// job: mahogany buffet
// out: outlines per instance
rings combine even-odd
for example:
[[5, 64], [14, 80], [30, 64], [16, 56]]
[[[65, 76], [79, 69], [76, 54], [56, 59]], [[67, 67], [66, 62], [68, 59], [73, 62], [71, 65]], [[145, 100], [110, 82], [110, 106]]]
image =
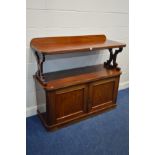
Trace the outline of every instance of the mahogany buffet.
[[[116, 107], [116, 102], [121, 71], [116, 61], [117, 54], [121, 52], [126, 45], [115, 41], [108, 40], [105, 35], [86, 35], [82, 36], [72, 36], [54, 37], [36, 38], [32, 39], [30, 44], [36, 57], [38, 69], [34, 77], [36, 85], [37, 106], [38, 108], [37, 112], [43, 124], [47, 130], [53, 130], [88, 117], [88, 116], [92, 116], [113, 108]], [[108, 60], [102, 64], [97, 65], [93, 66], [89, 66], [61, 71], [52, 72], [44, 73], [43, 69], [43, 65], [47, 56], [55, 54], [63, 54], [72, 52], [91, 52], [101, 49], [108, 49], [110, 55]], [[42, 103], [46, 104], [45, 109], [43, 109]]]

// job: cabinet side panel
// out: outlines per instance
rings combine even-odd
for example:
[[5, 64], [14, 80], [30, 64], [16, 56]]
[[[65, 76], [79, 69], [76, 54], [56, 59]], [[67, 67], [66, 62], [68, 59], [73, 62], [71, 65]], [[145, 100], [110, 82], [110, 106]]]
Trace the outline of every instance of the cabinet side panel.
[[119, 84], [120, 76], [119, 76], [115, 78], [115, 84], [113, 98], [113, 103], [115, 103], [116, 105], [117, 100], [118, 90]]
[[49, 125], [55, 124], [56, 123], [55, 110], [55, 103], [56, 105], [55, 100], [55, 91], [47, 91], [46, 94], [46, 102], [47, 100], [46, 105], [46, 109], [47, 123]]
[[46, 95], [45, 91], [40, 85], [36, 79], [35, 79], [36, 93], [37, 106], [37, 110], [41, 113], [47, 112], [46, 111]]

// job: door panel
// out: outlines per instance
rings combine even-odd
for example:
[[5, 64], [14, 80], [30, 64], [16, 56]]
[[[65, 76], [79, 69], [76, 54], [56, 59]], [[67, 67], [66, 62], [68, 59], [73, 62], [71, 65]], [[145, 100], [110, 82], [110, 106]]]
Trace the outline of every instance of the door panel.
[[55, 113], [57, 122], [60, 122], [69, 119], [71, 119], [80, 115], [87, 111], [87, 104], [86, 106], [87, 100], [87, 89], [88, 89], [86, 85], [79, 85], [81, 86], [77, 86], [71, 87], [56, 91], [55, 106]]
[[95, 110], [103, 108], [108, 105], [113, 104], [115, 103], [115, 99], [116, 93], [115, 91], [117, 91], [116, 86], [117, 88], [117, 78], [110, 78], [112, 79], [105, 80], [101, 80], [94, 82], [89, 85], [89, 110]]

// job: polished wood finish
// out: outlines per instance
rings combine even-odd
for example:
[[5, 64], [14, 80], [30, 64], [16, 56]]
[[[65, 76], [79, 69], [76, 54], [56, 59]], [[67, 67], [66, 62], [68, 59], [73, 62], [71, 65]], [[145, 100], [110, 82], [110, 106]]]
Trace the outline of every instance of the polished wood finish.
[[[73, 36], [57, 37], [35, 38], [31, 40], [31, 46], [34, 51], [35, 56], [37, 61], [38, 69], [34, 77], [36, 85], [36, 91], [38, 110], [38, 114], [44, 126], [49, 130], [53, 130], [62, 127], [71, 123], [76, 122], [82, 119], [86, 119], [87, 117], [92, 116], [116, 107], [116, 103], [118, 90], [119, 81], [121, 73], [121, 70], [116, 62], [117, 54], [121, 52], [126, 45], [115, 41], [107, 40], [105, 35], [89, 35], [85, 36]], [[103, 64], [93, 66], [89, 66], [48, 73], [43, 73], [43, 64], [45, 61], [47, 55], [56, 54], [61, 54], [73, 52], [81, 52], [97, 50], [98, 49], [108, 49], [110, 53], [109, 59]], [[45, 109], [42, 107], [46, 107]]]
[[82, 120], [84, 120], [91, 117], [95, 116], [104, 112], [106, 112], [116, 108], [118, 106], [115, 104], [110, 104], [112, 105], [108, 105], [103, 108], [98, 110], [99, 111], [92, 111], [88, 113], [83, 114], [79, 116], [75, 119], [75, 118], [61, 122], [62, 123], [57, 123], [52, 125], [48, 125], [46, 119], [46, 113], [40, 113], [40, 111], [36, 111], [38, 112], [39, 119], [40, 118], [42, 123], [47, 130], [48, 131], [53, 131], [61, 128], [72, 124], [78, 122]]
[[105, 106], [115, 103], [116, 99], [115, 101], [115, 95], [113, 95], [117, 92], [115, 88], [116, 86], [117, 88], [117, 84], [118, 80], [117, 82], [118, 76], [116, 79], [116, 77], [114, 78], [109, 78], [106, 80], [102, 80], [96, 81], [91, 83], [89, 87], [89, 110], [93, 110], [92, 111], [104, 108]]
[[83, 36], [72, 36], [54, 37], [36, 38], [32, 39], [30, 44], [31, 48], [40, 53], [47, 54], [60, 54], [64, 53], [77, 52], [90, 51], [98, 49], [105, 49], [114, 48], [125, 47], [126, 45], [122, 43], [116, 42], [117, 41], [106, 40], [106, 36], [104, 35], [87, 35]]
[[87, 85], [77, 85], [79, 86], [75, 86], [63, 89], [58, 90], [55, 92], [56, 98], [55, 102], [56, 107], [55, 109], [56, 115], [56, 119], [57, 123], [62, 122], [71, 118], [76, 118], [76, 117], [81, 115], [87, 111], [87, 96], [88, 90]]
[[[90, 66], [78, 68], [66, 70], [54, 72], [52, 72], [44, 74], [46, 85], [44, 85], [39, 79], [38, 81], [42, 87], [46, 90], [54, 90], [59, 88], [63, 88], [68, 86], [77, 85], [75, 84], [80, 84], [97, 80], [104, 78], [108, 78], [120, 75], [121, 73], [122, 72], [116, 69], [110, 70], [104, 68], [102, 64], [99, 64], [101, 65]], [[35, 77], [36, 78], [37, 78], [36, 74]]]
[[[115, 68], [120, 69], [118, 66], [118, 64], [116, 62], [117, 54], [122, 51], [123, 47], [127, 46], [126, 45], [115, 41], [107, 40], [105, 35], [85, 35], [83, 36], [72, 36], [54, 37], [36, 38], [32, 39], [30, 45], [33, 50], [34, 50], [34, 54], [36, 57], [38, 69], [36, 73], [36, 75], [40, 81], [41, 82], [45, 85], [48, 83], [45, 81], [43, 69], [43, 64], [45, 60], [45, 55], [57, 54], [61, 54], [73, 52], [85, 52], [89, 51], [91, 52], [95, 50], [104, 49], [109, 49], [110, 54], [110, 58], [104, 64], [105, 68], [111, 69]], [[115, 50], [115, 52], [112, 51], [113, 48], [120, 48], [117, 50]]]
[[97, 66], [92, 66], [80, 68], [73, 69], [51, 73], [47, 73], [45, 77], [46, 77], [47, 83], [50, 83], [50, 85], [45, 86], [38, 80], [36, 76], [34, 76], [35, 79], [38, 86], [42, 88], [46, 95], [46, 112], [42, 113], [38, 110], [40, 116], [43, 123], [48, 130], [51, 130], [70, 123], [92, 115], [97, 114], [108, 109], [116, 106], [116, 100], [118, 88], [119, 79], [121, 72], [118, 70], [109, 70], [104, 68], [103, 65], [95, 65]]

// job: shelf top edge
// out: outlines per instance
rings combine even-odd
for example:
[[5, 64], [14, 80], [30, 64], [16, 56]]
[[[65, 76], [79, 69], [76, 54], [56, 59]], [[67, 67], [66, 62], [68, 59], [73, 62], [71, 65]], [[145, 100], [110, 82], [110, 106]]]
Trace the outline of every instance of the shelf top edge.
[[122, 48], [126, 46], [126, 44], [110, 40], [107, 40], [106, 36], [103, 34], [99, 35], [90, 35], [76, 36], [72, 36], [52, 37], [36, 38], [32, 39], [30, 43], [31, 48], [36, 51], [43, 54], [49, 54], [47, 55], [54, 54], [58, 54], [74, 52], [79, 52], [90, 51], [99, 49], [118, 48]]

